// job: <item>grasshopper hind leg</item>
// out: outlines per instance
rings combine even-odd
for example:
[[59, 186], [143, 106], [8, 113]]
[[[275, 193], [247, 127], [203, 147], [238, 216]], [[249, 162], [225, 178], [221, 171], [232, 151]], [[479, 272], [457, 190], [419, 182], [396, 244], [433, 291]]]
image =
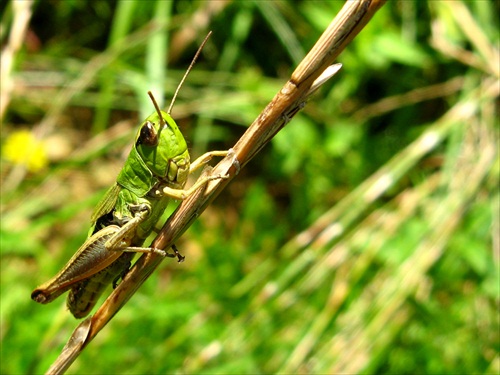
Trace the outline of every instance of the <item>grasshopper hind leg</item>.
[[[179, 263], [183, 262], [185, 260], [185, 256], [181, 255], [175, 244], [172, 247], [173, 253], [163, 252], [163, 249], [158, 251], [162, 251], [164, 255], [164, 256], [172, 258], [177, 258]], [[130, 270], [131, 263], [129, 262], [127, 266], [123, 268], [123, 269], [122, 273], [117, 275], [115, 279], [112, 282], [113, 290], [117, 287], [119, 280], [123, 280], [123, 278], [127, 275]]]

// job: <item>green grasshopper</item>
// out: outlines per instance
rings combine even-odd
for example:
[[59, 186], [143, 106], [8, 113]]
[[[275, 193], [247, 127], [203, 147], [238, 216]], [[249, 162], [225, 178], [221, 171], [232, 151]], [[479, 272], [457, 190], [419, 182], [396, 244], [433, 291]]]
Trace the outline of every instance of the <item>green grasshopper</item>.
[[32, 292], [31, 297], [34, 301], [44, 304], [49, 303], [66, 291], [70, 290], [67, 301], [67, 306], [75, 318], [82, 318], [88, 315], [107, 286], [111, 283], [115, 286], [118, 280], [125, 275], [136, 252], [151, 252], [170, 257], [176, 257], [180, 263], [184, 258], [173, 245], [173, 254], [157, 249], [142, 247], [143, 243], [153, 230], [166, 208], [171, 198], [185, 199], [210, 180], [226, 177], [224, 176], [200, 177], [191, 188], [183, 190], [189, 174], [204, 165], [215, 156], [225, 156], [231, 151], [215, 151], [206, 153], [190, 164], [190, 157], [185, 139], [170, 114], [176, 95], [205, 43], [205, 39], [180, 83], [175, 93], [167, 113], [160, 110], [152, 94], [148, 92], [155, 107], [156, 111], [142, 123], [137, 133], [135, 142], [123, 168], [120, 172], [115, 183], [107, 192], [96, 208], [92, 216], [88, 238], [58, 274]]

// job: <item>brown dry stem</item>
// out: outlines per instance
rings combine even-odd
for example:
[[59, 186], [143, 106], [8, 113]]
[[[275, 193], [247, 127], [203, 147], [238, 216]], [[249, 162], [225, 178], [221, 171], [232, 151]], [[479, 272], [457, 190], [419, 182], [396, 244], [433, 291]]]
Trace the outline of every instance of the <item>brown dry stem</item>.
[[[233, 148], [234, 152], [222, 160], [209, 174], [227, 176], [229, 178], [213, 180], [195, 194], [184, 201], [167, 221], [151, 246], [162, 249], [169, 248], [238, 173], [291, 119], [304, 105], [309, 95], [339, 69], [329, 67], [349, 43], [362, 29], [380, 7], [384, 4], [385, 0], [361, 0], [347, 2], [307, 55], [293, 73], [290, 79], [250, 126]], [[124, 279], [92, 317], [85, 320], [78, 326], [60, 355], [46, 373], [63, 373], [78, 356], [83, 349], [112, 318], [117, 312], [131, 297], [157, 267], [163, 258], [154, 254], [143, 254]], [[326, 71], [326, 76], [320, 76]]]

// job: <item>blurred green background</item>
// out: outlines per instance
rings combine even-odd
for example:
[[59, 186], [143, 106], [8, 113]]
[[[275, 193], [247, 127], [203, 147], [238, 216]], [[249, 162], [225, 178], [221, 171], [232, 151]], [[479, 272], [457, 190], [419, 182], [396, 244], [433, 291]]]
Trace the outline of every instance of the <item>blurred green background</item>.
[[[187, 260], [180, 265], [169, 258], [88, 347], [68, 372], [77, 374], [134, 373], [433, 373], [496, 373], [500, 372], [499, 341], [499, 176], [498, 141], [499, 47], [498, 1], [404, 1], [387, 3], [339, 58], [344, 68], [312, 98], [302, 112], [248, 165], [177, 243]], [[165, 108], [199, 44], [210, 29], [214, 32], [178, 97], [172, 113], [187, 139], [193, 159], [206, 151], [231, 147], [284, 83], [343, 5], [341, 1], [173, 1], [10, 1], [2, 3], [1, 160], [1, 374], [41, 373], [53, 362], [78, 322], [65, 309], [64, 296], [44, 307], [30, 300], [31, 290], [55, 274], [85, 240], [93, 207], [113, 182], [128, 153], [137, 125], [154, 110], [145, 92], [152, 90]]]

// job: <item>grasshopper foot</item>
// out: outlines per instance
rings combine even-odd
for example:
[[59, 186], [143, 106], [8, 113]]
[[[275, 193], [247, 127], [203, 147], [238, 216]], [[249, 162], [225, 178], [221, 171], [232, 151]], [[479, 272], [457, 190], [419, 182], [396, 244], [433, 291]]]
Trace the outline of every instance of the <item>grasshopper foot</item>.
[[180, 263], [184, 261], [185, 260], [185, 256], [181, 255], [174, 243], [172, 246], [172, 250], [175, 252], [173, 254], [167, 252], [166, 255], [167, 257], [176, 258], [178, 259], [178, 263]]

